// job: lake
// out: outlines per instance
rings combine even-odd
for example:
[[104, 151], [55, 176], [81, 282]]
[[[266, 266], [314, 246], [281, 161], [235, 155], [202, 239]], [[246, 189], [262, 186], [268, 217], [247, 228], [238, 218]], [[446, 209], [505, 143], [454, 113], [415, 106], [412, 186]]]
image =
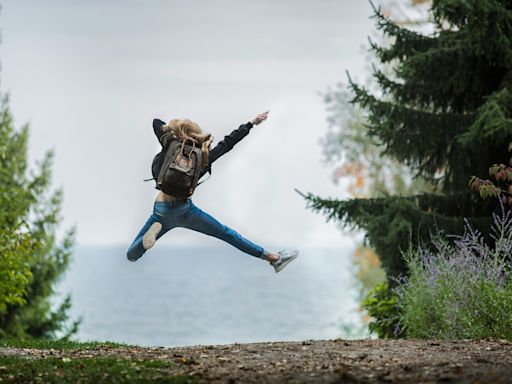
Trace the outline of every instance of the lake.
[[277, 275], [268, 263], [242, 253], [236, 249], [223, 244], [215, 248], [156, 246], [135, 263], [127, 261], [124, 246], [77, 246], [69, 269], [58, 287], [59, 296], [71, 292], [73, 303], [71, 313], [72, 318], [83, 317], [77, 336], [78, 340], [105, 340], [148, 346], [177, 346], [207, 344], [229, 344], [237, 342], [246, 342], [321, 339], [347, 336], [342, 325], [359, 323], [356, 285], [351, 262], [352, 249], [326, 249], [316, 248], [302, 249], [298, 258]]

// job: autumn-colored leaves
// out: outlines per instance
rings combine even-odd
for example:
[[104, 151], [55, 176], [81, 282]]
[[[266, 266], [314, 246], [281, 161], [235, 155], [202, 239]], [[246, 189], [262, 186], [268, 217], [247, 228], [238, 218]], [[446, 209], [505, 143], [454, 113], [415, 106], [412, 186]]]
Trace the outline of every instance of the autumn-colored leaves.
[[[512, 207], [512, 156], [509, 161], [510, 166], [502, 164], [494, 164], [489, 169], [489, 175], [496, 181], [494, 182], [488, 179], [482, 179], [476, 176], [471, 177], [468, 185], [472, 189], [478, 192], [482, 198], [497, 197], [501, 199], [502, 203]], [[510, 143], [508, 149], [510, 153], [512, 150], [512, 143]]]

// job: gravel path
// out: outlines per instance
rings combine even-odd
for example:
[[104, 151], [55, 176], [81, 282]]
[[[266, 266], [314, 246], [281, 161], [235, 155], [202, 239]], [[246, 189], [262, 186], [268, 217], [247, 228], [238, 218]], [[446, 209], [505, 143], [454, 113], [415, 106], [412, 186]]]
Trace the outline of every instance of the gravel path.
[[480, 341], [466, 340], [449, 341], [425, 340], [335, 340], [260, 343], [167, 348], [149, 348], [127, 347], [116, 348], [102, 347], [85, 350], [43, 350], [8, 348], [0, 348], [0, 355], [12, 355], [30, 358], [61, 357], [71, 358], [105, 356], [132, 359], [166, 359], [174, 362], [169, 374], [180, 374], [193, 375], [199, 382], [210, 383], [382, 383], [387, 382], [420, 383], [454, 382], [489, 383], [512, 383], [512, 343], [500, 340], [484, 340]]

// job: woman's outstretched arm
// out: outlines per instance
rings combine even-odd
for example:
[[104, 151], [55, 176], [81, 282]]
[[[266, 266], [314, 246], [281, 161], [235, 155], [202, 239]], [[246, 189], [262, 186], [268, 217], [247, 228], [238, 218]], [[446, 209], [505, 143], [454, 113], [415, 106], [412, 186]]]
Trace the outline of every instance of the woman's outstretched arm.
[[257, 115], [257, 116], [250, 121], [244, 124], [240, 125], [238, 129], [236, 129], [229, 134], [225, 136], [223, 140], [218, 143], [210, 152], [209, 157], [209, 164], [208, 168], [204, 170], [203, 174], [207, 172], [213, 162], [223, 155], [229, 151], [240, 141], [246, 136], [247, 136], [253, 126], [257, 125], [267, 119], [269, 111], [267, 111]]

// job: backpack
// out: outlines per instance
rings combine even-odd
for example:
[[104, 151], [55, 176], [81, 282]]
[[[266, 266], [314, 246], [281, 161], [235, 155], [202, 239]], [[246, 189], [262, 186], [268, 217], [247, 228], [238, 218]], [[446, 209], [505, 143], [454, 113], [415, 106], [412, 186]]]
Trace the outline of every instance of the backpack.
[[161, 168], [156, 181], [157, 187], [166, 194], [173, 196], [180, 199], [186, 199], [192, 195], [197, 185], [202, 169], [202, 150], [196, 146], [196, 141], [190, 138], [186, 138], [182, 140], [175, 138], [168, 143]]

